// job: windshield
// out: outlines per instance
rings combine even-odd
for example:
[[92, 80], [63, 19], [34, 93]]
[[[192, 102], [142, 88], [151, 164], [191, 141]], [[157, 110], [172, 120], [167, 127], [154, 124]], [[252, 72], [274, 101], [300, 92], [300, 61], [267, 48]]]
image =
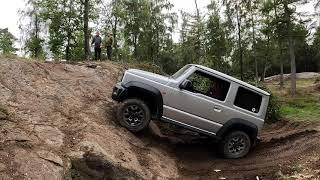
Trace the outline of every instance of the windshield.
[[178, 78], [186, 72], [191, 66], [192, 65], [187, 65], [185, 66], [178, 71], [173, 75], [172, 74], [171, 78], [176, 79]]

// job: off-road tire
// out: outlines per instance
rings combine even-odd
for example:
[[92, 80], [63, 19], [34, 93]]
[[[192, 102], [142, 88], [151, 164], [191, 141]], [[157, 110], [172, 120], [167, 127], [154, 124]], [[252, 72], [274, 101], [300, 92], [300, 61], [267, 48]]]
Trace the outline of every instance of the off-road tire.
[[251, 148], [251, 140], [247, 133], [240, 131], [234, 131], [223, 137], [223, 138], [220, 142], [218, 148], [220, 154], [224, 157], [230, 159], [236, 159], [241, 158], [247, 155], [249, 152]]
[[[144, 101], [137, 99], [127, 99], [120, 104], [117, 113], [117, 118], [119, 122], [122, 126], [126, 128], [130, 131], [136, 133], [142, 131], [147, 128], [150, 122], [151, 116], [149, 107], [148, 107]], [[135, 122], [138, 121], [140, 122]]]

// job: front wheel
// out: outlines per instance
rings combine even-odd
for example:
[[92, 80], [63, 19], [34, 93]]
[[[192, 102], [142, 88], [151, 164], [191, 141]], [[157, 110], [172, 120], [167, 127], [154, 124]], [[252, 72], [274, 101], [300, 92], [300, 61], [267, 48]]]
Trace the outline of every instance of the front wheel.
[[117, 113], [117, 118], [120, 124], [127, 129], [132, 132], [139, 132], [143, 130], [148, 127], [151, 118], [150, 111], [149, 107], [142, 101], [138, 99], [128, 99], [121, 103]]
[[247, 155], [249, 152], [251, 148], [251, 142], [250, 138], [245, 132], [239, 131], [235, 131], [226, 135], [222, 140], [219, 145], [219, 150], [222, 155], [227, 158], [232, 159], [236, 159], [241, 158]]

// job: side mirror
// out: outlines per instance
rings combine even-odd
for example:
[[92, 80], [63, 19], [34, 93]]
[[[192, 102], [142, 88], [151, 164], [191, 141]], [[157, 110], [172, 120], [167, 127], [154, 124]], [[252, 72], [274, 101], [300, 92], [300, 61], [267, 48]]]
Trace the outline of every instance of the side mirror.
[[180, 85], [179, 88], [182, 89], [190, 89], [192, 86], [192, 82], [189, 80], [188, 79], [184, 80]]

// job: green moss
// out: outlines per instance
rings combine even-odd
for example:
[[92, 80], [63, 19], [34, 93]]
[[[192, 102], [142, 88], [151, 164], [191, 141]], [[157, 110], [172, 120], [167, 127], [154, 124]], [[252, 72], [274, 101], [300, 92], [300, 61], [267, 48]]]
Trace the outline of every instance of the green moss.
[[287, 119], [290, 119], [298, 121], [320, 121], [320, 97], [316, 95], [304, 95], [306, 96], [301, 96], [294, 98], [283, 98], [283, 100], [281, 104], [280, 112], [281, 116]]
[[302, 79], [297, 81], [297, 94], [294, 98], [290, 96], [290, 82], [288, 81], [285, 82], [285, 87], [280, 90], [279, 83], [275, 82], [268, 83], [267, 85], [278, 99], [280, 103], [280, 116], [285, 119], [297, 121], [320, 121], [320, 92], [315, 86], [315, 79]]

